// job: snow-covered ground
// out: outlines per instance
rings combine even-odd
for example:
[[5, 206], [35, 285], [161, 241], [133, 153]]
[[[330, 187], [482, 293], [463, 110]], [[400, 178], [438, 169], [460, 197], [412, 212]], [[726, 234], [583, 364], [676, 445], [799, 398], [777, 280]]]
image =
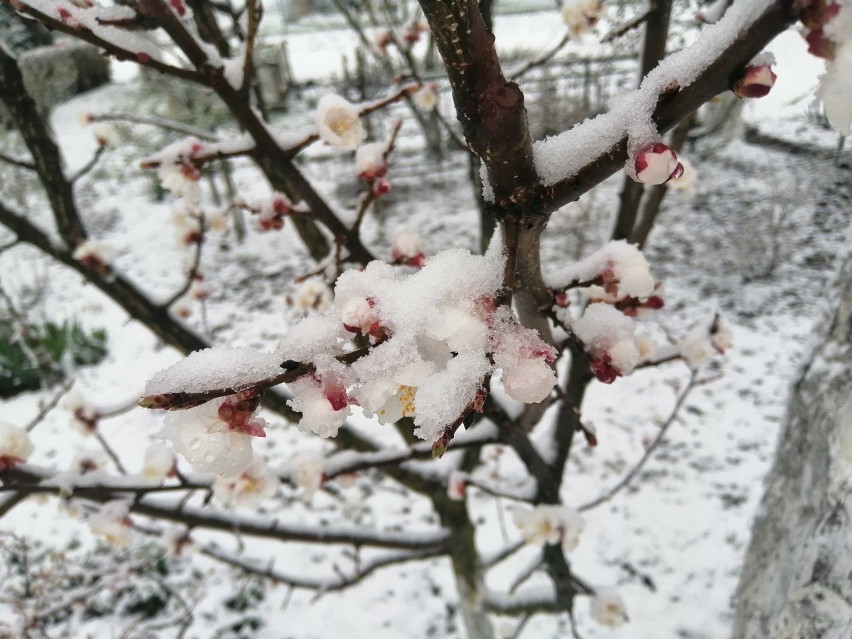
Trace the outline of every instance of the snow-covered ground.
[[[671, 192], [646, 252], [656, 276], [665, 283], [666, 309], [649, 321], [648, 331], [662, 339], [679, 337], [718, 311], [733, 333], [735, 348], [704, 376], [712, 380], [693, 391], [662, 446], [632, 488], [584, 514], [588, 526], [570, 558], [576, 573], [596, 586], [617, 585], [627, 604], [631, 622], [613, 631], [594, 624], [581, 600], [577, 616], [582, 637], [605, 639], [722, 639], [728, 635], [734, 586], [784, 410], [785, 397], [813, 327], [819, 297], [849, 219], [848, 171], [821, 157], [800, 157], [736, 142], [712, 155], [686, 151], [701, 176], [693, 199]], [[264, 622], [259, 629], [227, 635], [219, 630], [245, 616], [222, 604], [248, 583], [206, 558], [185, 559], [200, 571], [189, 578], [203, 587], [190, 637], [239, 636], [306, 639], [464, 637], [448, 560], [429, 560], [386, 569], [346, 592], [321, 595], [272, 585], [250, 613]], [[203, 270], [212, 292], [204, 319], [197, 303], [188, 323], [217, 343], [271, 350], [297, 315], [284, 301], [294, 278], [310, 268], [290, 226], [280, 233], [259, 234], [253, 228], [244, 244], [215, 235], [205, 248]], [[75, 387], [93, 404], [106, 408], [134, 402], [150, 375], [180, 358], [73, 273], [20, 246], [0, 254], [3, 285], [13, 292], [35, 285], [47, 290], [36, 317], [71, 318], [108, 330], [110, 353], [104, 363], [78, 371]], [[109, 153], [98, 170], [81, 184], [80, 199], [94, 235], [112, 250], [117, 267], [161, 299], [181, 287], [186, 254], [174, 231], [172, 204], [152, 200], [151, 180], [137, 169], [139, 150], [129, 144]], [[682, 363], [639, 372], [610, 386], [593, 384], [583, 407], [584, 419], [598, 427], [599, 447], [575, 446], [561, 493], [565, 504], [579, 506], [607, 490], [635, 463], [668, 414], [690, 374]], [[424, 238], [427, 250], [478, 246], [476, 210], [463, 163], [451, 158], [397, 179], [381, 222], [369, 217], [364, 226], [365, 241], [384, 257], [395, 229], [416, 229]], [[437, 521], [425, 504], [368, 474], [354, 488], [318, 494], [309, 507], [290, 486], [282, 489], [290, 500], [280, 519], [288, 522], [377, 526], [392, 522], [405, 531], [424, 530]], [[808, 97], [820, 65], [808, 61], [796, 33], [786, 33], [773, 46], [779, 61], [777, 91], [748, 107], [745, 116], [762, 130], [832, 148], [837, 139], [808, 121]], [[71, 171], [85, 164], [96, 146], [90, 131], [79, 124], [78, 113], [126, 110], [140, 88], [130, 73], [120, 73], [128, 81], [81, 96], [55, 110], [53, 125]], [[27, 501], [0, 520], [0, 528], [59, 548], [77, 539], [85, 550], [94, 544], [88, 528], [56, 499]], [[301, 79], [325, 77], [339, 69], [340, 55], [351, 51], [355, 37], [343, 31], [292, 33], [287, 46]], [[57, 408], [33, 431], [34, 463], [67, 468], [78, 449], [98, 446], [69, 426], [69, 414]], [[102, 432], [131, 471], [141, 467], [144, 440], [161, 430], [161, 415], [137, 408], [103, 423]], [[478, 530], [477, 542], [486, 554], [518, 539], [506, 503], [471, 488], [469, 506]], [[334, 574], [335, 566], [322, 549], [249, 540], [244, 552], [290, 573]], [[334, 194], [341, 209], [352, 210], [356, 182], [349, 162], [332, 158], [305, 164], [306, 172], [322, 191]], [[497, 40], [529, 46], [557, 38], [560, 26], [552, 11], [498, 21]], [[294, 449], [330, 450], [328, 445], [271, 416], [271, 435], [255, 449], [274, 466], [288, 462]], [[572, 259], [576, 243], [569, 226], [583, 203], [556, 214], [546, 239], [543, 258], [552, 263]], [[587, 252], [606, 235], [622, 177], [616, 175], [596, 192]], [[130, 617], [108, 616], [81, 621], [67, 636], [118, 637], [131, 623]], [[1, 402], [2, 420], [25, 424], [50, 393], [26, 393]], [[771, 217], [783, 208], [782, 258], [771, 276], [754, 277], [765, 264]], [[490, 448], [487, 471], [509, 488], [518, 477], [519, 464], [510, 452]], [[527, 548], [489, 572], [489, 587], [504, 591], [531, 558]], [[520, 637], [568, 637], [566, 619], [536, 614]], [[238, 161], [235, 179], [240, 193], [261, 192], [256, 173]], [[0, 622], [13, 619], [0, 585]], [[233, 538], [198, 534], [233, 548]], [[32, 214], [40, 220], [39, 197], [31, 196]], [[512, 629], [517, 622], [505, 618], [496, 626]]]

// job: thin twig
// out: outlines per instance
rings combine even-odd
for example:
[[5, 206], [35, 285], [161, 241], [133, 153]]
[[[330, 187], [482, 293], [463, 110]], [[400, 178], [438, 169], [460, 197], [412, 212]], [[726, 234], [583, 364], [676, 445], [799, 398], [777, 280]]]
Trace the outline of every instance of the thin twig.
[[106, 149], [106, 145], [99, 143], [95, 152], [87, 164], [82, 167], [74, 174], [69, 178], [69, 182], [73, 184], [93, 169], [102, 156]]
[[697, 381], [698, 369], [693, 369], [686, 387], [677, 399], [673, 408], [668, 418], [660, 428], [657, 434], [640, 459], [625, 475], [621, 480], [606, 492], [598, 497], [580, 506], [578, 510], [583, 511], [592, 509], [611, 499], [629, 485], [632, 480], [644, 466], [659, 446], [671, 425], [675, 422], [681, 409], [692, 390], [698, 385], [705, 382]]
[[555, 45], [536, 58], [529, 61], [510, 75], [510, 79], [515, 82], [519, 80], [528, 72], [534, 68], [544, 65], [558, 53], [563, 48], [571, 41], [571, 34], [567, 29], [565, 33], [562, 37]]
[[647, 9], [630, 20], [612, 29], [601, 39], [601, 43], [608, 43], [624, 35], [628, 32], [636, 28], [646, 21], [651, 14], [656, 10], [656, 2], [653, 0]]
[[88, 115], [90, 121], [94, 122], [109, 121], [126, 122], [136, 124], [148, 125], [185, 135], [193, 136], [205, 141], [216, 142], [220, 140], [212, 133], [197, 127], [174, 120], [155, 116], [143, 116], [129, 113], [117, 112], [119, 113], [95, 114]]
[[0, 152], [0, 161], [9, 164], [22, 168], [34, 171], [36, 167], [34, 163], [30, 161], [8, 155], [4, 153]]

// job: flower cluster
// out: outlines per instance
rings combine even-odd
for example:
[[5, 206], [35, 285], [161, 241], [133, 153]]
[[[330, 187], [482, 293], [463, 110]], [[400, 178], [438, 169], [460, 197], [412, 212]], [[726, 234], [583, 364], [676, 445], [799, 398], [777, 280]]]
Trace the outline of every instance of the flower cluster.
[[[630, 374], [638, 364], [648, 358], [649, 345], [636, 335], [634, 322], [630, 318], [645, 310], [657, 310], [664, 305], [646, 259], [637, 248], [622, 240], [609, 243], [588, 257], [573, 265], [548, 276], [548, 281], [558, 293], [554, 297], [557, 318], [572, 331], [574, 337], [581, 342], [590, 359], [591, 370], [600, 381], [610, 384], [619, 377]], [[570, 310], [567, 296], [561, 289], [579, 285], [593, 302], [587, 306], [580, 317], [574, 317]]]
[[[278, 353], [281, 360], [314, 364], [314, 373], [290, 383], [292, 408], [302, 413], [300, 426], [323, 436], [334, 436], [355, 404], [384, 423], [406, 416], [414, 417], [418, 437], [434, 442], [445, 428], [477, 406], [477, 398], [494, 368], [503, 368], [505, 391], [517, 400], [539, 402], [551, 392], [556, 379], [552, 366], [557, 352], [530, 330], [518, 325], [508, 307], [499, 307], [495, 300], [502, 283], [503, 257], [498, 243], [486, 256], [475, 256], [463, 250], [446, 251], [427, 259], [420, 270], [413, 273], [382, 262], [372, 262], [362, 271], [347, 271], [337, 281], [333, 308], [329, 313], [305, 318], [284, 337]], [[347, 367], [336, 359], [344, 353], [348, 335], [360, 335], [372, 341], [370, 351]]]

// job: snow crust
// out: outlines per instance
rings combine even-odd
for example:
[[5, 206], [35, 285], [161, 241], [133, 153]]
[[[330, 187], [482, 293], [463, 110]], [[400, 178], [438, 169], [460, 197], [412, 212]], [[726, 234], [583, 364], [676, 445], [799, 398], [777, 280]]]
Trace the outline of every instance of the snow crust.
[[227, 388], [244, 389], [264, 380], [282, 373], [281, 361], [277, 355], [252, 349], [242, 348], [215, 347], [194, 352], [176, 364], [154, 375], [146, 384], [145, 395], [153, 395], [184, 392], [195, 393]]

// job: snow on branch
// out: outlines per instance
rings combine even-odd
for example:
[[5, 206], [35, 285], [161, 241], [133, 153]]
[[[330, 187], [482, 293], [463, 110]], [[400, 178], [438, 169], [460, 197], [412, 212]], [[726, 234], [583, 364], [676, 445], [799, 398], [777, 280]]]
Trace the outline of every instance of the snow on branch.
[[718, 23], [707, 26], [694, 44], [669, 56], [644, 79], [638, 90], [618, 96], [609, 112], [584, 122], [565, 132], [533, 144], [536, 168], [544, 184], [552, 187], [550, 208], [554, 209], [575, 199], [618, 169], [626, 154], [658, 141], [658, 133], [668, 129], [709, 99], [730, 87], [731, 76], [739, 69], [743, 69], [765, 45], [796, 18], [788, 2], [781, 0], [740, 1], [733, 5]]

